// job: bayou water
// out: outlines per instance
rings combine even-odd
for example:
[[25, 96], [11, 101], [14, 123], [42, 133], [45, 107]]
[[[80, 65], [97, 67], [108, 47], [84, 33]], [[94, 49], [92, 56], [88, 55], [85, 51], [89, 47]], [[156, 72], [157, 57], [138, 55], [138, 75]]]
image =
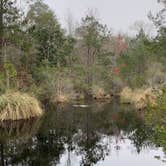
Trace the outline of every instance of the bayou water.
[[50, 106], [46, 108], [44, 116], [40, 119], [35, 119], [31, 121], [25, 121], [1, 124], [0, 127], [0, 157], [2, 166], [71, 166], [138, 166], [166, 166], [166, 159], [162, 147], [157, 147], [151, 140], [152, 131], [145, 125], [144, 116], [144, 112], [135, 111], [132, 107], [126, 105], [122, 105], [116, 100], [110, 103], [106, 103], [88, 102], [86, 107], [82, 107], [77, 103], [72, 103], [64, 105]]

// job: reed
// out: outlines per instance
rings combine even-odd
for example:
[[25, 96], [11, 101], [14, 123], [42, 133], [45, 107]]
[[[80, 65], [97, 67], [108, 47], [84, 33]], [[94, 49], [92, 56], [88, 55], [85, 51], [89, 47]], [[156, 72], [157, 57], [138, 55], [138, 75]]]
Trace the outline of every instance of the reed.
[[43, 112], [38, 102], [35, 98], [30, 96], [27, 94], [22, 94], [18, 92], [14, 92], [16, 93], [7, 93], [1, 96], [0, 97], [0, 121], [6, 121], [11, 120], [16, 121], [14, 120], [30, 119], [34, 117], [38, 117], [42, 115], [43, 113]]

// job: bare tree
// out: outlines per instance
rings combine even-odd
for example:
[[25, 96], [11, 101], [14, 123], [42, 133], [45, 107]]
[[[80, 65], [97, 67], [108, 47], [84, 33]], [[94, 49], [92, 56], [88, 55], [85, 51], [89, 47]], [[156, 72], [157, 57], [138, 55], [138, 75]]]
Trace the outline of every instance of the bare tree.
[[66, 21], [67, 27], [67, 32], [69, 36], [74, 37], [74, 34], [76, 26], [75, 23], [74, 18], [72, 13], [68, 8], [67, 13]]

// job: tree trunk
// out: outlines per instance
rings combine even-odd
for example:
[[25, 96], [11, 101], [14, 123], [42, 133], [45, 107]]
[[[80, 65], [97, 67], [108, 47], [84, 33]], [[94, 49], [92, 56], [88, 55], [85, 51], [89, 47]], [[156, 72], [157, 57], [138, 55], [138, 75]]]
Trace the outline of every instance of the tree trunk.
[[61, 89], [60, 78], [61, 80], [60, 71], [60, 63], [58, 59], [57, 64], [58, 71], [57, 76], [57, 95], [60, 96], [61, 96], [61, 92], [62, 94]]
[[[5, 77], [6, 81], [6, 85], [7, 91], [10, 87], [10, 77], [9, 72], [7, 67], [5, 65], [5, 75], [6, 79]], [[6, 42], [4, 42], [4, 58], [3, 65], [7, 64], [7, 55], [6, 51], [7, 47], [6, 49], [7, 45], [6, 47]]]
[[87, 59], [86, 65], [88, 70], [87, 71], [86, 79], [86, 83], [88, 86], [88, 92], [87, 92], [89, 97], [91, 97], [92, 93], [92, 87], [94, 79], [93, 80], [93, 76], [94, 72], [93, 74], [91, 66], [92, 67], [95, 63], [95, 50], [93, 50], [93, 48], [89, 46], [87, 46], [87, 57], [86, 61]]
[[3, 33], [4, 29], [3, 22], [3, 0], [0, 0], [0, 65], [2, 65], [3, 57], [2, 49], [3, 47]]
[[87, 56], [87, 64], [86, 64], [88, 69], [86, 78], [86, 82], [88, 86], [88, 96], [90, 94], [91, 88], [91, 81], [90, 77], [91, 75], [91, 71], [89, 69], [91, 65], [91, 61], [90, 52], [90, 48], [88, 45]]
[[9, 72], [6, 68], [5, 70], [6, 80], [6, 87], [8, 91], [10, 87], [10, 83]]

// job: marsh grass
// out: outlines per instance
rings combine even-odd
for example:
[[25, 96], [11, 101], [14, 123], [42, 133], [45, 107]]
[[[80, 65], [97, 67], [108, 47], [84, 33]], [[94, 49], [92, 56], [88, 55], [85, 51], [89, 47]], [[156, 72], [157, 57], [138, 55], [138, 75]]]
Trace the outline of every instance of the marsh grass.
[[26, 94], [22, 94], [18, 92], [14, 92], [16, 93], [7, 93], [3, 95], [0, 96], [0, 121], [15, 120], [13, 121], [17, 120], [26, 119], [30, 119], [34, 117], [38, 117], [42, 115], [43, 113], [42, 109], [41, 109], [39, 104], [38, 102], [35, 98], [30, 96]]
[[130, 87], [125, 87], [120, 94], [121, 103], [126, 104], [128, 104], [132, 102], [131, 100], [132, 98], [132, 89], [128, 88]]
[[149, 104], [154, 106], [155, 104], [156, 106], [156, 102], [158, 94], [157, 92], [153, 92], [153, 89], [152, 88], [142, 89], [135, 89], [133, 90], [128, 87], [125, 87], [120, 94], [121, 103], [125, 103], [132, 104], [137, 108], [135, 109], [141, 109], [146, 108]]

